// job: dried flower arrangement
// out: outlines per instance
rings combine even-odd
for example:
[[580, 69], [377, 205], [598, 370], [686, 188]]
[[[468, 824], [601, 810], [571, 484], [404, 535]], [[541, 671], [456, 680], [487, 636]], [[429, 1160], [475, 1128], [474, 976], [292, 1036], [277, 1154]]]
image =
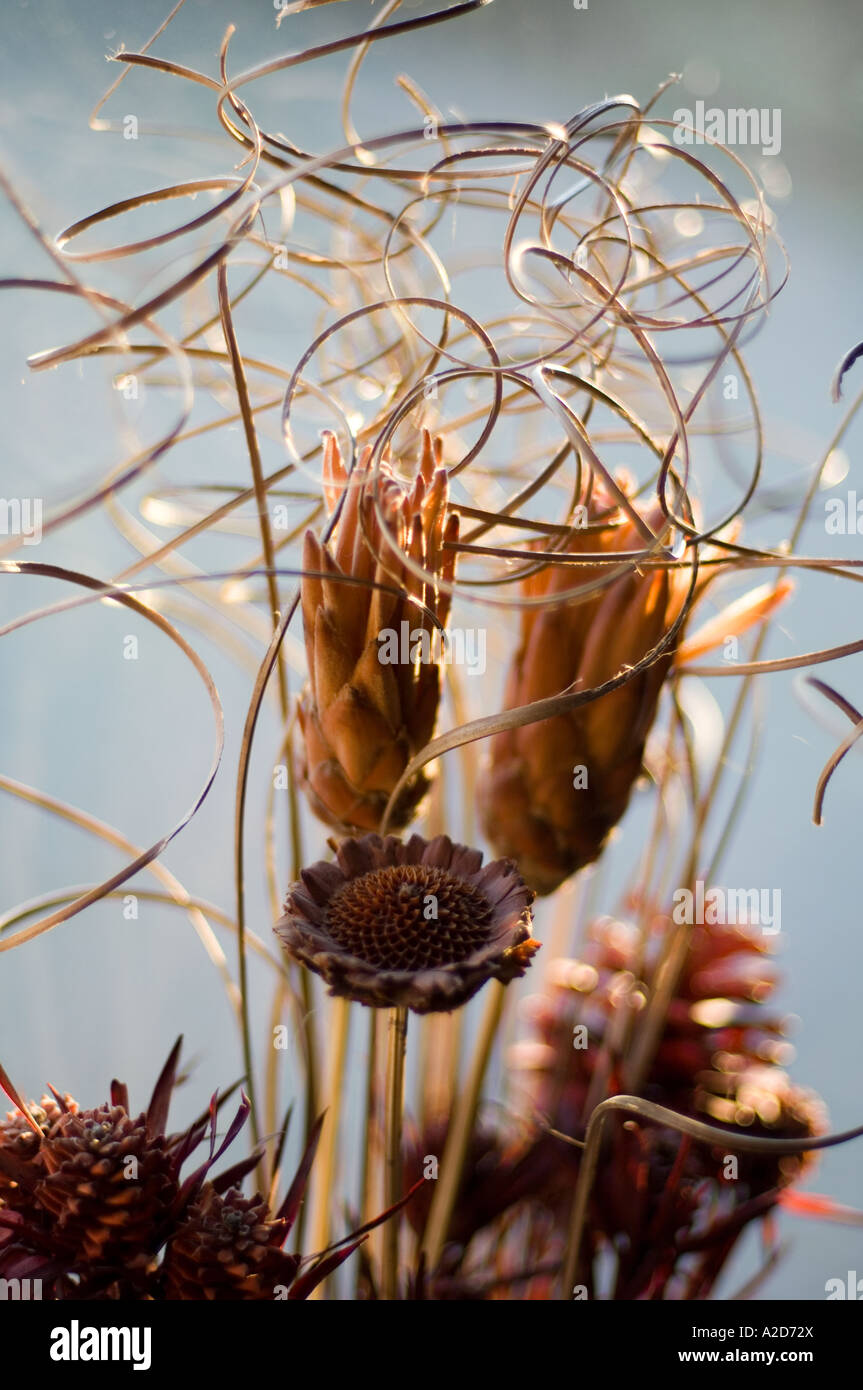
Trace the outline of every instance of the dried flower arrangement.
[[[351, 120], [351, 96], [370, 46], [448, 20], [465, 23], [483, 0], [398, 20], [391, 0], [366, 30], [229, 75], [230, 31], [215, 76], [150, 52], [119, 52], [120, 84], [132, 72], [204, 88], [240, 161], [228, 175], [185, 181], [105, 207], [49, 240], [7, 184], [11, 201], [53, 259], [59, 278], [28, 287], [80, 298], [99, 320], [92, 332], [30, 360], [37, 371], [101, 354], [124, 381], [180, 393], [176, 420], [96, 488], [46, 518], [44, 534], [102, 507], [139, 557], [110, 580], [24, 556], [1, 561], [5, 575], [44, 576], [85, 591], [9, 622], [0, 634], [89, 602], [118, 603], [174, 644], [206, 686], [217, 738], [212, 768], [185, 816], [147, 850], [31, 789], [2, 785], [122, 848], [128, 863], [100, 885], [11, 909], [0, 922], [0, 952], [15, 949], [153, 873], [162, 899], [188, 913], [234, 1004], [243, 1057], [241, 1109], [216, 1149], [220, 1097], [183, 1133], [166, 1131], [179, 1054], [175, 1048], [142, 1115], [114, 1081], [109, 1104], [87, 1111], [58, 1091], [34, 1105], [0, 1072], [15, 1107], [0, 1125], [0, 1278], [39, 1277], [55, 1299], [537, 1299], [708, 1299], [743, 1231], [759, 1224], [771, 1259], [771, 1218], [823, 1148], [859, 1134], [830, 1135], [820, 1100], [789, 1080], [784, 1024], [767, 1006], [776, 981], [758, 912], [679, 914], [678, 897], [713, 881], [728, 836], [719, 797], [733, 778], [727, 752], [751, 714], [755, 678], [861, 650], [863, 643], [771, 661], [762, 655], [770, 620], [791, 595], [790, 569], [851, 567], [795, 558], [817, 473], [783, 548], [747, 546], [741, 528], [761, 471], [760, 419], [741, 344], [784, 283], [784, 255], [763, 192], [741, 159], [715, 142], [696, 156], [668, 139], [669, 122], [627, 96], [596, 102], [562, 124], [447, 120], [408, 78], [399, 79], [416, 113], [410, 129], [363, 140]], [[160, 858], [207, 798], [222, 756], [223, 714], [214, 679], [183, 627], [225, 643], [236, 627], [257, 645], [236, 768], [233, 913], [193, 897]], [[253, 86], [347, 51], [343, 147], [317, 156], [255, 119]], [[716, 394], [727, 371], [748, 402], [749, 476], [719, 504], [701, 483], [704, 446], [725, 429]], [[242, 426], [248, 474], [213, 500], [198, 480], [165, 484], [163, 471], [203, 434]], [[125, 303], [83, 277], [106, 262], [140, 259], [198, 235], [195, 263], [147, 298]], [[245, 347], [244, 313], [263, 293], [301, 324], [308, 347], [290, 364]], [[279, 1049], [269, 1039], [289, 1013], [301, 1044], [289, 1083], [303, 1113], [298, 1173], [281, 1203], [276, 1196], [286, 1138]], [[718, 748], [703, 751], [687, 684], [732, 675], [739, 683]], [[170, 229], [92, 249], [115, 219], [203, 194], [208, 208]], [[605, 900], [625, 921], [598, 912], [598, 876], [635, 794], [638, 848]], [[185, 562], [183, 549], [203, 534], [217, 541], [234, 527], [253, 541], [245, 561], [212, 571]], [[493, 310], [483, 322], [458, 293], [476, 263], [497, 273]], [[828, 685], [816, 683], [853, 723], [817, 788], [816, 816], [829, 778], [863, 727], [861, 715]], [[704, 596], [762, 568], [772, 576], [700, 620]], [[267, 788], [252, 761], [269, 719], [278, 730], [278, 760]], [[248, 1119], [253, 1152], [216, 1178], [210, 1169]], [[461, 258], [445, 235], [456, 212], [485, 238]], [[266, 880], [272, 931], [249, 919], [248, 880]], [[275, 982], [269, 1013], [251, 985], [249, 957], [265, 961]], [[729, 637], [750, 649], [732, 668], [698, 663]], [[248, 832], [249, 804], [263, 786], [263, 842]], [[235, 938], [236, 978], [215, 938], [213, 922]], [[207, 1137], [210, 1156], [185, 1178], [180, 1170]], [[683, 388], [669, 342], [699, 379]], [[122, 494], [149, 485], [136, 517]], [[218, 409], [213, 421], [194, 416], [202, 395]], [[141, 520], [155, 516], [173, 533], [164, 541]], [[285, 1250], [291, 1231], [312, 1257]]]

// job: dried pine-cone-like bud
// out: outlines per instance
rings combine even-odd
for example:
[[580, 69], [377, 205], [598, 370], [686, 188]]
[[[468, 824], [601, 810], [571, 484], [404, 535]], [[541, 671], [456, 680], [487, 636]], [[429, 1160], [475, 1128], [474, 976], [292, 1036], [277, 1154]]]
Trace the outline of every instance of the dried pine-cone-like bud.
[[[712, 1123], [737, 1125], [790, 1138], [818, 1132], [824, 1125], [814, 1097], [792, 1086], [782, 1068], [793, 1051], [785, 1037], [785, 1022], [766, 1007], [777, 984], [767, 936], [743, 924], [694, 925], [689, 948], [642, 1091], [647, 1099]], [[583, 960], [550, 962], [547, 992], [524, 1001], [539, 1038], [513, 1048], [512, 1062], [521, 1071], [536, 1109], [552, 1117], [552, 1126], [581, 1138], [589, 1101], [596, 1102], [597, 1069], [601, 1069], [607, 1094], [623, 1089], [618, 1040], [628, 1036], [630, 1023], [645, 1003], [640, 977], [652, 975], [668, 919], [658, 917], [646, 958], [642, 960], [639, 933], [629, 924], [605, 918], [593, 924]], [[782, 1173], [799, 1169], [800, 1159], [778, 1165]], [[798, 1112], [807, 1116], [807, 1127], [799, 1130], [793, 1117]], [[741, 1172], [750, 1162], [750, 1156], [740, 1156]]]
[[261, 1300], [288, 1297], [288, 1291], [295, 1278], [300, 1261], [299, 1257], [283, 1252], [280, 1247], [287, 1233], [288, 1223], [283, 1219], [272, 1219], [266, 1201], [260, 1197], [245, 1198], [236, 1187], [221, 1195], [208, 1183], [197, 1199], [190, 1205], [168, 1244], [163, 1269], [164, 1297], [170, 1300]]
[[[480, 806], [486, 832], [497, 853], [515, 858], [528, 882], [540, 893], [553, 892], [568, 876], [597, 858], [610, 831], [622, 817], [641, 767], [645, 741], [656, 712], [660, 691], [674, 655], [670, 648], [647, 669], [612, 692], [557, 717], [502, 732], [490, 740], [490, 764], [479, 786]], [[524, 579], [525, 597], [547, 596], [547, 605], [523, 609], [520, 642], [506, 685], [505, 709], [573, 690], [589, 691], [638, 663], [658, 644], [680, 614], [688, 585], [681, 573], [661, 567], [632, 570], [582, 599], [557, 600], [556, 595], [609, 576], [608, 563], [577, 567], [553, 563]], [[590, 529], [574, 529], [567, 543], [567, 551], [581, 554], [643, 551], [645, 542], [630, 520], [597, 491], [587, 509]], [[663, 518], [656, 507], [646, 519], [657, 534], [662, 532]]]
[[146, 1116], [130, 1117], [123, 1106], [117, 1105], [62, 1115], [39, 1149], [42, 1175], [34, 1188], [35, 1201], [52, 1216], [52, 1243], [55, 1251], [64, 1251], [72, 1265], [121, 1266], [128, 1272], [145, 1268], [163, 1240], [170, 1208], [177, 1191], [170, 1151], [164, 1136], [148, 1134]]
[[[9, 1111], [4, 1120], [0, 1121], [0, 1206], [7, 1205], [19, 1211], [32, 1205], [29, 1194], [41, 1175], [38, 1158], [41, 1141], [20, 1111]], [[28, 1111], [43, 1135], [47, 1135], [64, 1113], [75, 1113], [78, 1107], [69, 1095], [62, 1098], [62, 1108], [53, 1097], [43, 1096], [39, 1104], [31, 1104]]]
[[[433, 731], [440, 693], [440, 667], [433, 657], [450, 608], [449, 596], [440, 585], [452, 582], [456, 551], [445, 548], [458, 538], [458, 517], [447, 512], [447, 473], [440, 465], [440, 443], [424, 432], [419, 472], [411, 488], [398, 479], [385, 461], [376, 476], [370, 470], [371, 450], [367, 450], [349, 479], [333, 435], [326, 436], [324, 455], [325, 492], [331, 509], [343, 498], [333, 540], [324, 547], [310, 531], [305, 538], [302, 607], [310, 687], [298, 707], [304, 750], [300, 775], [312, 807], [321, 819], [342, 831], [377, 830], [389, 798], [411, 758], [429, 741]], [[405, 788], [390, 822], [400, 830], [411, 818], [429, 783], [422, 773]], [[430, 577], [424, 582], [405, 566], [403, 554]], [[384, 536], [374, 503], [382, 512]]]
[[490, 977], [505, 982], [523, 974], [539, 945], [530, 939], [532, 893], [509, 861], [494, 861], [482, 867], [482, 853], [453, 843], [445, 834], [427, 842], [416, 834], [404, 843], [393, 836], [368, 835], [339, 844], [336, 863], [317, 862], [291, 889], [276, 931], [289, 955], [325, 978], [332, 993], [373, 1006], [407, 1006], [417, 1012], [448, 1011], [463, 1005]]
[[[207, 1174], [241, 1129], [251, 1109], [245, 1096], [217, 1152], [216, 1141], [219, 1105], [215, 1096], [207, 1114], [182, 1133], [166, 1135], [170, 1099], [176, 1080], [181, 1043], [178, 1039], [157, 1081], [146, 1113], [133, 1120], [129, 1113], [127, 1088], [113, 1081], [110, 1105], [79, 1113], [68, 1096], [28, 1108], [41, 1134], [27, 1127], [23, 1115], [12, 1114], [0, 1128], [0, 1278], [37, 1277], [54, 1299], [277, 1298], [303, 1299], [353, 1252], [359, 1242], [351, 1235], [335, 1249], [304, 1259], [281, 1250], [296, 1220], [319, 1141], [323, 1115], [314, 1126], [296, 1174], [278, 1211], [271, 1215], [261, 1198], [245, 1199], [236, 1185], [261, 1161], [261, 1150], [211, 1180]], [[208, 1135], [210, 1155], [180, 1184], [181, 1168]]]
[[[615, 1298], [658, 1297], [673, 1276], [678, 1297], [705, 1298], [742, 1228], [778, 1201], [780, 1189], [799, 1178], [812, 1155], [735, 1154], [733, 1131], [773, 1138], [796, 1139], [820, 1134], [826, 1123], [822, 1105], [815, 1095], [794, 1085], [780, 1066], [789, 1053], [781, 1022], [764, 1007], [776, 984], [764, 937], [743, 925], [694, 926], [689, 950], [641, 1095], [672, 1110], [728, 1130], [728, 1146], [695, 1143], [667, 1125], [614, 1125], [592, 1199], [588, 1237], [595, 1250], [606, 1240], [615, 1242], [620, 1262]], [[513, 1048], [511, 1058], [536, 1108], [552, 1128], [583, 1141], [592, 1109], [605, 1097], [628, 1090], [623, 1063], [630, 1030], [646, 1000], [641, 978], [652, 976], [664, 931], [651, 937], [645, 959], [638, 931], [607, 918], [595, 924], [583, 960], [551, 962], [547, 992], [524, 1001], [538, 1037]], [[567, 1212], [581, 1153], [548, 1135], [537, 1146], [546, 1153], [546, 1199]], [[682, 1257], [700, 1255], [684, 1278]], [[735, 1155], [733, 1172], [725, 1160]]]

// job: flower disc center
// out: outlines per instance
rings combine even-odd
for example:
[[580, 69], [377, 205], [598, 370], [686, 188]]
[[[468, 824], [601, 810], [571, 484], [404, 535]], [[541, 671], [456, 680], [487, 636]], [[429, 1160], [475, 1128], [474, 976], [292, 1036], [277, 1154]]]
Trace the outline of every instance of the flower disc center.
[[390, 970], [419, 971], [461, 961], [486, 942], [493, 908], [485, 897], [472, 883], [441, 868], [421, 865], [400, 865], [373, 870], [351, 881], [332, 896], [327, 911], [327, 929], [341, 948], [375, 967]]

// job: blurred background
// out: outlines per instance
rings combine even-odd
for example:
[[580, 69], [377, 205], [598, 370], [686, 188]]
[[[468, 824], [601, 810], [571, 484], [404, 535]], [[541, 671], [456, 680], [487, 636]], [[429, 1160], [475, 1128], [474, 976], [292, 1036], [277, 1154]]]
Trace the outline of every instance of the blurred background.
[[[588, 102], [629, 91], [643, 104], [672, 71], [682, 76], [657, 109], [663, 117], [696, 104], [781, 110], [781, 153], [762, 162], [779, 171], [771, 204], [790, 262], [791, 278], [745, 352], [765, 418], [765, 486], [797, 505], [842, 416], [828, 389], [838, 360], [863, 334], [859, 265], [863, 99], [863, 21], [854, 0], [709, 4], [704, 0], [593, 0], [582, 10], [563, 0], [497, 0], [462, 20], [372, 46], [354, 94], [353, 119], [365, 137], [417, 123], [395, 76], [406, 71], [453, 118], [563, 122]], [[144, 847], [176, 821], [203, 784], [215, 739], [206, 694], [187, 661], [152, 628], [100, 603], [12, 633], [0, 650], [0, 772], [87, 811]], [[180, 1031], [196, 1069], [176, 1105], [175, 1120], [189, 1119], [242, 1070], [238, 1041], [223, 987], [182, 912], [142, 901], [137, 920], [126, 920], [115, 898], [0, 959], [0, 1060], [25, 1094], [38, 1096], [49, 1081], [89, 1105], [106, 1098], [109, 1079], [120, 1076], [143, 1107], [164, 1056]], [[829, 787], [823, 828], [810, 820], [817, 774], [849, 726], [819, 707], [798, 673], [769, 675], [759, 684], [766, 732], [724, 865], [724, 881], [782, 889], [781, 1008], [795, 1016], [793, 1078], [824, 1096], [833, 1130], [863, 1122], [863, 1094], [858, 1057], [863, 949], [860, 889], [859, 808], [863, 764], [852, 754]], [[0, 154], [6, 177], [49, 235], [105, 204], [183, 178], [230, 172], [237, 155], [217, 127], [210, 92], [156, 73], [132, 72], [103, 114], [115, 121], [135, 115], [139, 138], [88, 129], [88, 115], [118, 71], [104, 55], [148, 40], [168, 10], [159, 0], [95, 0], [86, 6], [9, 0], [3, 10]], [[0, 299], [0, 497], [41, 496], [51, 508], [86, 492], [135, 446], [169, 426], [178, 396], [153, 392], [126, 410], [111, 391], [112, 363], [93, 359], [34, 376], [26, 356], [72, 339], [91, 325], [83, 309], [56, 296], [6, 289]], [[216, 76], [222, 33], [234, 22], [230, 71], [365, 27], [375, 12], [364, 0], [350, 0], [277, 21], [269, 0], [189, 0], [153, 51]], [[255, 667], [265, 647], [239, 634], [240, 660], [202, 634], [185, 630], [212, 670], [227, 715], [226, 757], [213, 791], [164, 859], [188, 891], [233, 912], [232, 830], [236, 760]], [[95, 883], [121, 866], [117, 852], [20, 799], [0, 793], [0, 910], [64, 887]], [[338, 99], [349, 55], [337, 55], [255, 87], [255, 117], [310, 151], [340, 146]], [[779, 1216], [788, 1250], [757, 1296], [821, 1300], [827, 1280], [860, 1266], [859, 1230]], [[771, 634], [766, 655], [785, 656], [859, 637], [859, 604], [853, 584], [805, 574]], [[21, 554], [105, 577], [136, 558], [104, 512], [93, 512]], [[842, 441], [799, 547], [807, 555], [863, 556], [859, 536], [826, 534], [823, 502], [863, 487], [862, 426], [855, 424]], [[249, 479], [242, 432], [237, 428], [205, 437], [183, 455], [182, 476], [214, 483]], [[849, 1205], [863, 1206], [863, 1145], [826, 1152], [808, 1184]], [[56, 270], [18, 216], [2, 204], [2, 275], [54, 278]], [[254, 321], [255, 344], [290, 371], [311, 332], [282, 302]], [[618, 835], [597, 899], [597, 911], [621, 911], [614, 878], [633, 866], [646, 820], [637, 800]], [[1, 620], [69, 595], [54, 580], [0, 576]], [[247, 841], [249, 926], [267, 939], [269, 931], [256, 792]], [[795, 511], [756, 502], [745, 533], [748, 543], [774, 545], [789, 533]], [[249, 548], [225, 536], [196, 543], [188, 553], [201, 568], [227, 568]], [[817, 671], [858, 707], [863, 699], [863, 663], [859, 656]], [[99, 283], [133, 299], [154, 289], [141, 267], [117, 263]], [[268, 779], [280, 738], [276, 708], [266, 711], [252, 779]], [[719, 1294], [733, 1294], [758, 1266], [750, 1236], [727, 1267]], [[266, 469], [279, 466], [276, 430], [264, 442]], [[122, 497], [132, 513], [153, 481]], [[128, 635], [139, 637], [138, 661], [122, 657]], [[726, 709], [734, 681], [711, 686]], [[860, 388], [860, 366], [845, 387], [848, 401]], [[117, 225], [92, 243], [120, 240]], [[220, 936], [233, 970], [233, 938]], [[432, 8], [406, 3], [402, 16]]]

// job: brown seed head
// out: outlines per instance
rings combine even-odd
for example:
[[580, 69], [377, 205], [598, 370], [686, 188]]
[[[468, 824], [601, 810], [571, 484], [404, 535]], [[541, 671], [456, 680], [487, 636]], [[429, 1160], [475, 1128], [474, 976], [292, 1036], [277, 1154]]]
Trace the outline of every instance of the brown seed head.
[[[390, 796], [411, 758], [430, 740], [436, 719], [440, 689], [440, 668], [435, 660], [391, 660], [384, 635], [396, 633], [398, 657], [421, 649], [423, 632], [431, 655], [434, 651], [433, 635], [446, 621], [451, 601], [445, 587], [454, 577], [455, 551], [445, 548], [457, 539], [458, 517], [447, 510], [447, 473], [441, 464], [441, 444], [424, 432], [419, 470], [411, 487], [401, 481], [385, 460], [376, 476], [371, 473], [371, 450], [367, 450], [349, 478], [333, 436], [327, 436], [324, 453], [325, 493], [331, 508], [342, 505], [333, 537], [325, 546], [310, 532], [305, 539], [302, 607], [310, 686], [298, 709], [304, 746], [300, 774], [312, 808], [321, 819], [343, 831], [377, 829]], [[421, 773], [405, 789], [390, 821], [397, 830], [409, 821], [429, 784]], [[423, 581], [405, 564], [405, 556], [429, 576]], [[403, 624], [409, 635], [407, 645], [402, 640]]]
[[405, 844], [393, 836], [369, 835], [344, 841], [337, 849], [337, 863], [315, 863], [292, 888], [276, 931], [291, 956], [325, 978], [332, 993], [373, 1006], [405, 1005], [419, 1012], [452, 1010], [465, 1002], [491, 977], [506, 982], [523, 974], [539, 945], [530, 939], [532, 893], [508, 860], [482, 865], [482, 854], [441, 836], [429, 842], [414, 834]]
[[[460, 961], [485, 942], [493, 908], [477, 888], [437, 867], [403, 865], [373, 871], [349, 882], [332, 897], [328, 910], [328, 924], [334, 940], [352, 953], [376, 966], [414, 971]], [[430, 897], [435, 899], [435, 916], [430, 921], [423, 909]]]
[[286, 1292], [296, 1274], [300, 1259], [282, 1251], [280, 1247], [287, 1233], [285, 1221], [274, 1219], [262, 1197], [245, 1198], [236, 1188], [220, 1195], [209, 1182], [190, 1207], [169, 1241], [164, 1262], [164, 1296], [169, 1300], [217, 1301], [234, 1300], [273, 1300], [282, 1287]]
[[[644, 745], [673, 656], [670, 648], [652, 665], [611, 692], [559, 716], [503, 732], [490, 740], [490, 762], [478, 788], [485, 832], [498, 853], [513, 857], [538, 893], [551, 893], [570, 875], [599, 856], [608, 834], [625, 812], [634, 782], [641, 772]], [[610, 566], [599, 564], [574, 568], [554, 563], [525, 579], [522, 590], [529, 597], [547, 596], [547, 605], [523, 610], [520, 641], [507, 682], [504, 707], [513, 708], [569, 691], [589, 691], [639, 663], [663, 638], [682, 609], [687, 580], [663, 568], [632, 570], [583, 598], [559, 599], [561, 593], [608, 576]], [[592, 525], [605, 517], [606, 529], [573, 531], [565, 548], [572, 553], [639, 551], [646, 545], [632, 523], [596, 493], [588, 514]], [[658, 514], [646, 518], [659, 533], [662, 519]]]
[[98, 1265], [122, 1260], [128, 1268], [145, 1265], [159, 1245], [177, 1185], [173, 1175], [170, 1153], [164, 1136], [148, 1136], [145, 1117], [131, 1118], [122, 1106], [103, 1106], [98, 1109], [63, 1115], [40, 1147], [39, 1160], [43, 1175], [33, 1190], [37, 1203], [54, 1218], [56, 1245], [67, 1250], [71, 1259], [80, 1258]]

